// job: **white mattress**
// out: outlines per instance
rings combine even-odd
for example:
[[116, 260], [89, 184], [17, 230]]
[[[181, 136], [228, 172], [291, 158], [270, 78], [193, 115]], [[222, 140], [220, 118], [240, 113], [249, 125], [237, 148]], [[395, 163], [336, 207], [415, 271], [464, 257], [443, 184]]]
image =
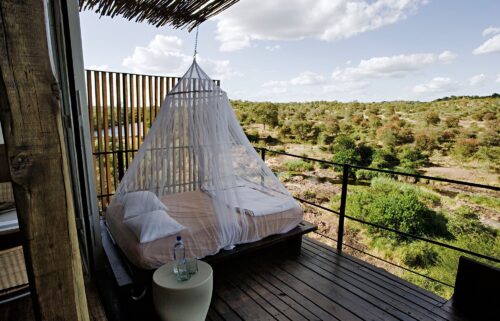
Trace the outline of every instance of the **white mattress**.
[[[188, 229], [180, 232], [186, 247], [186, 257], [201, 258], [215, 254], [220, 251], [216, 220], [210, 196], [200, 191], [193, 191], [168, 195], [162, 198], [162, 202], [169, 208], [168, 214]], [[176, 234], [147, 243], [140, 243], [130, 229], [123, 224], [123, 206], [119, 204], [113, 204], [106, 210], [106, 220], [113, 237], [128, 259], [136, 266], [145, 269], [154, 269], [173, 260], [172, 248], [175, 242]], [[285, 204], [269, 204], [269, 196], [253, 193], [244, 206], [259, 213], [266, 211], [266, 202], [274, 213], [270, 213], [252, 216], [241, 213], [237, 213], [241, 226], [245, 226], [246, 234], [237, 244], [257, 241], [270, 235], [289, 232], [303, 220], [303, 209], [292, 199], [293, 203], [289, 201]]]

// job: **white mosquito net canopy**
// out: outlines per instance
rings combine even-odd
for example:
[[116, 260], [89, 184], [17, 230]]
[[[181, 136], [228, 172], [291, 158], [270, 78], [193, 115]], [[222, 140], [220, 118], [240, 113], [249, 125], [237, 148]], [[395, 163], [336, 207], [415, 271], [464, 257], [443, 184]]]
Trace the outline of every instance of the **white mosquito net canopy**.
[[[297, 203], [259, 156], [248, 140], [237, 120], [226, 94], [199, 66], [195, 60], [189, 69], [163, 101], [161, 109], [148, 134], [122, 180], [111, 203], [127, 203], [127, 197], [134, 193], [133, 202], [126, 205], [131, 208], [148, 207], [148, 204], [160, 200], [165, 203], [167, 214], [169, 204], [164, 202], [166, 198], [173, 199], [182, 193], [201, 192], [211, 200], [212, 212], [215, 218], [211, 220], [213, 234], [210, 241], [217, 243], [203, 254], [214, 254], [222, 248], [230, 248], [237, 244], [251, 242], [266, 237], [269, 232], [260, 233], [256, 225], [256, 217], [268, 215], [272, 216], [274, 212], [282, 212], [292, 208], [300, 208]], [[300, 216], [290, 224], [286, 224], [271, 233], [285, 233], [301, 221], [302, 209]], [[194, 238], [190, 241], [201, 244], [186, 244], [187, 249], [191, 247], [203, 247], [207, 240]], [[187, 209], [182, 215], [190, 216], [195, 215]], [[205, 224], [201, 216], [198, 224]]]

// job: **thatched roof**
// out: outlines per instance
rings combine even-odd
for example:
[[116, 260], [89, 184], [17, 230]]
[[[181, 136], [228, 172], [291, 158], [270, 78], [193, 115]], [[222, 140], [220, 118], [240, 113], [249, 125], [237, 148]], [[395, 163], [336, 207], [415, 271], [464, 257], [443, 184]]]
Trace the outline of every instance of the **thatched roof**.
[[134, 20], [138, 22], [145, 21], [158, 27], [169, 24], [176, 28], [182, 28], [187, 27], [191, 30], [204, 21], [228, 8], [240, 0], [80, 0], [80, 10], [92, 10], [104, 16], [108, 16], [112, 17], [120, 15], [129, 20]]

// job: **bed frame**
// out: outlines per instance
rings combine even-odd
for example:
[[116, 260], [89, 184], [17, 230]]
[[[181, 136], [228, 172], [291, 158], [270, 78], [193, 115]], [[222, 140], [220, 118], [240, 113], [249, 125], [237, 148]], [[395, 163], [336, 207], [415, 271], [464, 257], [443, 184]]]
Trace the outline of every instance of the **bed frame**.
[[[103, 218], [100, 223], [101, 229], [102, 244], [109, 264], [107, 267], [110, 273], [114, 277], [115, 285], [119, 288], [121, 292], [129, 293], [133, 300], [139, 300], [143, 298], [151, 284], [152, 275], [155, 270], [147, 270], [141, 269], [133, 265], [126, 257], [114, 240]], [[294, 257], [300, 254], [302, 242], [302, 236], [310, 232], [317, 230], [317, 226], [306, 221], [303, 221], [287, 233], [274, 235], [265, 238], [256, 242], [238, 245], [233, 250], [222, 250], [215, 255], [205, 257], [202, 260], [214, 266], [220, 265], [236, 258], [265, 248], [278, 251], [287, 255]]]

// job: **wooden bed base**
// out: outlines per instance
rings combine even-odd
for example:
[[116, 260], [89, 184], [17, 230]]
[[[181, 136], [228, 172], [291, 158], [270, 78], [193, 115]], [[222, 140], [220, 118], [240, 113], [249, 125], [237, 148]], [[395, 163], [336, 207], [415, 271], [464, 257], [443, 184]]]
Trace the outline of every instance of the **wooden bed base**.
[[[104, 220], [101, 220], [101, 234], [103, 247], [109, 264], [108, 267], [120, 291], [127, 291], [134, 300], [139, 300], [143, 297], [151, 283], [151, 280], [154, 270], [144, 270], [136, 267], [130, 263], [119, 247], [114, 241]], [[206, 257], [202, 260], [214, 266], [220, 265], [229, 260], [233, 260], [239, 256], [248, 254], [266, 248], [284, 253], [290, 256], [296, 256], [300, 254], [303, 235], [316, 230], [318, 226], [303, 220], [298, 226], [284, 234], [273, 235], [256, 242], [238, 245], [233, 250], [222, 250], [215, 255]]]

